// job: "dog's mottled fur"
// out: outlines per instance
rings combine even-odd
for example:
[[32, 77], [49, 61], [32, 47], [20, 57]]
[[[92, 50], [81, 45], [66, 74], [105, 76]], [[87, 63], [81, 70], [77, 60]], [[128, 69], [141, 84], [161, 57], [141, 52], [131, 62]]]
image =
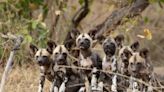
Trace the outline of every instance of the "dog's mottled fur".
[[[144, 48], [145, 49], [142, 49], [138, 52], [132, 53], [134, 54], [130, 57], [129, 62], [128, 70], [131, 75], [131, 76], [136, 78], [141, 79], [146, 82], [149, 83], [149, 81], [150, 81], [153, 70], [151, 63], [149, 59], [148, 52], [149, 52], [148, 49]], [[139, 90], [142, 91], [146, 91], [148, 90], [146, 86], [141, 84], [140, 83], [140, 87]]]
[[[103, 70], [111, 72], [115, 72], [115, 74], [118, 70], [117, 60], [115, 54], [116, 54], [117, 46], [117, 45], [114, 39], [110, 37], [106, 38], [102, 45], [104, 53], [105, 53], [105, 55], [103, 59], [102, 66]], [[104, 84], [105, 88], [109, 91], [112, 91], [110, 90], [114, 91], [117, 87], [117, 82], [116, 84], [117, 79], [115, 75], [113, 75], [105, 73], [101, 73], [101, 78]]]
[[129, 60], [133, 53], [137, 51], [139, 48], [139, 42], [137, 41], [133, 43], [129, 46], [124, 46], [120, 49], [118, 54], [119, 62], [119, 72], [122, 74], [129, 76], [128, 68], [129, 62]]
[[[92, 49], [92, 42], [93, 42], [90, 36], [86, 33], [83, 33], [79, 35], [76, 40], [76, 45], [80, 50], [79, 62], [79, 66], [87, 68], [91, 68], [102, 69], [102, 61], [99, 55], [98, 54], [93, 52]], [[93, 82], [91, 78], [92, 74], [91, 71], [85, 70], [81, 70], [81, 73], [82, 79], [85, 79], [85, 77], [88, 77], [90, 81], [91, 80], [93, 83], [94, 79]], [[98, 78], [93, 78], [96, 79]], [[96, 74], [98, 74], [97, 72]], [[92, 87], [92, 84], [91, 85]]]
[[147, 79], [148, 78], [144, 79], [146, 76], [147, 75], [149, 75], [152, 71], [152, 65], [151, 65], [149, 60], [148, 62], [148, 50], [146, 49], [142, 49], [141, 51], [133, 53], [134, 54], [130, 57], [129, 62], [129, 64], [128, 69], [131, 75], [137, 78], [141, 78], [146, 81]]
[[35, 61], [40, 67], [40, 79], [38, 92], [43, 92], [43, 90], [45, 79], [47, 79], [52, 82], [54, 78], [53, 67], [52, 61], [50, 57], [51, 57], [52, 51], [52, 49], [57, 45], [53, 42], [51, 41], [47, 43], [48, 47], [46, 48], [39, 48], [36, 46], [32, 44], [31, 43], [30, 48], [34, 55]]
[[115, 41], [113, 41], [115, 40], [111, 38], [107, 38], [104, 42], [103, 44], [103, 48], [105, 55], [105, 56], [103, 60], [102, 66], [103, 70], [112, 71], [114, 72], [117, 71], [117, 61], [115, 55], [116, 50], [117, 46]]
[[75, 84], [78, 84], [79, 83], [79, 79], [77, 75], [73, 73], [72, 69], [62, 67], [58, 67], [61, 65], [70, 66], [71, 64], [72, 63], [68, 61], [68, 53], [69, 55], [68, 51], [64, 45], [59, 45], [54, 49], [52, 57], [54, 66], [53, 65], [53, 70], [55, 74], [53, 85], [54, 88], [52, 92], [57, 92], [55, 91], [64, 92], [77, 92], [79, 90], [79, 86], [76, 86], [71, 88], [67, 87]]

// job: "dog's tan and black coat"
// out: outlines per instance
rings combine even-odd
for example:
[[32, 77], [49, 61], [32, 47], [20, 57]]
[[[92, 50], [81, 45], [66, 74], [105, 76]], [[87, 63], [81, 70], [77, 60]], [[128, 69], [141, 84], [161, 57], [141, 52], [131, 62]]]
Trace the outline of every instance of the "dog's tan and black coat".
[[79, 84], [80, 81], [78, 77], [78, 74], [76, 74], [71, 70], [73, 69], [62, 67], [59, 66], [71, 66], [71, 62], [68, 61], [68, 55], [69, 53], [65, 46], [66, 45], [59, 45], [54, 49], [52, 57], [54, 66], [53, 65], [53, 70], [55, 75], [54, 79], [53, 86], [54, 87], [53, 92], [59, 91], [60, 92], [77, 92], [79, 90], [80, 86], [76, 86], [70, 87], [70, 86], [75, 84]]
[[[134, 77], [142, 80], [148, 83], [149, 83], [149, 80], [150, 82], [152, 76], [151, 76], [153, 72], [153, 70], [152, 65], [149, 58], [148, 53], [149, 52], [148, 49], [144, 48], [139, 51], [134, 53], [133, 54], [130, 58], [129, 60], [129, 64], [128, 69], [132, 77]], [[145, 85], [141, 84], [139, 86], [139, 90], [142, 91], [147, 91], [148, 89]]]
[[47, 79], [52, 82], [54, 78], [53, 68], [53, 64], [52, 61], [51, 56], [53, 49], [56, 45], [54, 42], [50, 41], [46, 44], [48, 45], [47, 48], [39, 48], [36, 46], [32, 44], [30, 44], [30, 48], [34, 55], [35, 62], [39, 65], [40, 69], [40, 79], [38, 92], [43, 92], [44, 82], [45, 84], [45, 79]]

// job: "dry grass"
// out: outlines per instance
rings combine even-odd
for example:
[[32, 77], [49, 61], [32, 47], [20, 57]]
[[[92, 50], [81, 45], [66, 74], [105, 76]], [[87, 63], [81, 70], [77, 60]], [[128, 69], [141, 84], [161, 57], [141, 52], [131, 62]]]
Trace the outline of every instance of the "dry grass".
[[[19, 67], [15, 68], [11, 71], [11, 74], [10, 74], [6, 84], [5, 87], [5, 92], [37, 92], [39, 80], [39, 68], [35, 66], [31, 66], [27, 68], [23, 68]], [[45, 91], [48, 92], [51, 83], [50, 82], [46, 80], [45, 85]], [[3, 71], [3, 69], [1, 69], [0, 72], [0, 78], [1, 78]]]
[[[39, 68], [35, 65], [33, 66], [31, 66], [27, 68], [18, 67], [13, 69], [11, 72], [11, 74], [10, 74], [6, 84], [5, 87], [5, 92], [30, 92], [28, 91], [33, 92], [37, 92], [39, 79]], [[51, 82], [50, 84], [50, 82], [46, 80], [45, 85], [45, 92], [48, 92], [50, 87]], [[164, 72], [164, 68], [162, 67], [157, 67], [159, 68], [155, 68], [155, 70], [159, 75], [163, 70]], [[1, 78], [3, 71], [3, 69], [0, 69], [0, 78]]]

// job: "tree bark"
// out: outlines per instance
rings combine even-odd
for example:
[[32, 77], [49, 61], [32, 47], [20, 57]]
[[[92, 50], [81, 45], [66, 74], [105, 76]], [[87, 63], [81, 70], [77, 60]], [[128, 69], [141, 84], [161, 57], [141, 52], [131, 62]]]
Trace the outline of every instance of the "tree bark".
[[114, 31], [117, 27], [118, 26], [120, 25], [124, 17], [125, 18], [133, 18], [138, 15], [140, 15], [142, 11], [144, 11], [149, 4], [149, 0], [133, 0], [132, 4], [129, 5], [118, 10], [114, 11], [113, 12], [111, 15], [109, 15], [104, 22], [98, 25], [94, 28], [92, 30], [91, 29], [89, 33], [94, 34], [93, 36], [92, 34], [92, 38], [95, 39], [99, 39], [97, 40], [101, 39], [101, 36], [106, 32]]
[[79, 30], [77, 28], [82, 20], [85, 18], [89, 11], [89, 6], [88, 8], [89, 3], [88, 5], [89, 1], [88, 0], [84, 0], [84, 4], [75, 14], [72, 19], [72, 24], [68, 32], [64, 41], [64, 43], [66, 47], [70, 52], [71, 48], [75, 46], [75, 40], [78, 34], [79, 35], [80, 34]]

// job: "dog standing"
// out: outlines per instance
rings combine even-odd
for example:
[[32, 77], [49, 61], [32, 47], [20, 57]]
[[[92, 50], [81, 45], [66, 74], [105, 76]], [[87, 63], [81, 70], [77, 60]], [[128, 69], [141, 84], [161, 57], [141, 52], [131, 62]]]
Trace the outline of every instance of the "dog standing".
[[[102, 66], [103, 70], [106, 71], [114, 72], [116, 73], [118, 71], [117, 66], [117, 60], [115, 55], [117, 47], [116, 43], [114, 39], [109, 37], [110, 38], [108, 38], [104, 41], [102, 46], [104, 51], [105, 55], [103, 59]], [[103, 74], [100, 74], [105, 76], [101, 78], [105, 79], [104, 80], [104, 84], [105, 83], [108, 89], [108, 91], [111, 90], [114, 92], [117, 92], [117, 76], [115, 75], [101, 73]]]
[[[92, 91], [96, 88], [97, 88], [97, 84], [96, 84], [98, 77], [99, 73], [97, 73], [96, 69], [102, 69], [102, 61], [99, 55], [98, 54], [93, 52], [92, 49], [92, 44], [93, 42], [90, 36], [86, 33], [83, 33], [79, 35], [76, 40], [76, 46], [80, 49], [79, 62], [79, 66], [86, 68], [90, 68], [94, 69], [93, 74], [92, 73], [90, 70], [81, 70], [81, 76], [84, 82], [85, 80], [85, 82], [88, 81], [84, 79], [88, 78], [91, 83], [91, 87]], [[86, 89], [87, 91], [87, 88]]]

